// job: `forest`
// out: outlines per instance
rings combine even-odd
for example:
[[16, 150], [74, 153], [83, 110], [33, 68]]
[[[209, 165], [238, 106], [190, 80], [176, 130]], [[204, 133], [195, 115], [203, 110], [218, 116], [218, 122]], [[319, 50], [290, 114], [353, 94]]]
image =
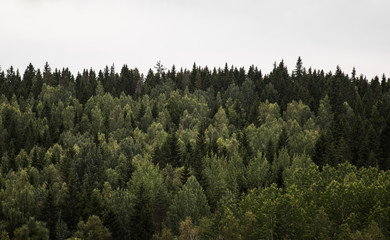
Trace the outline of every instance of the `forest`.
[[145, 75], [125, 65], [118, 71], [112, 66], [98, 71], [87, 69], [74, 75], [66, 68], [53, 70], [47, 62], [41, 70], [29, 64], [23, 73], [14, 69], [0, 70], [0, 239], [143, 239], [179, 240], [193, 239], [390, 239], [390, 78], [383, 76], [369, 79], [353, 70], [349, 75], [338, 67], [332, 72], [303, 67], [302, 59], [298, 58], [295, 68], [289, 71], [283, 61], [274, 64], [272, 72], [264, 73], [257, 67], [239, 68], [226, 64], [224, 68], [210, 68], [193, 65], [192, 69], [167, 69], [159, 62]]

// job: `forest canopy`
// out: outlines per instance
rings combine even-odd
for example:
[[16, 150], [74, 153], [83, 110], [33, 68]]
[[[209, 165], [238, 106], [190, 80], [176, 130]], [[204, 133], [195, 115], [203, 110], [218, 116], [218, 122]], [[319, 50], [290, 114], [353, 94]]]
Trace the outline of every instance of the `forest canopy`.
[[41, 71], [30, 63], [23, 73], [11, 67], [5, 71], [0, 69], [0, 239], [65, 239], [69, 238], [96, 239], [390, 239], [390, 80], [383, 76], [368, 80], [362, 75], [346, 74], [338, 66], [334, 73], [304, 67], [300, 57], [295, 67], [290, 73], [282, 60], [270, 73], [263, 74], [255, 65], [246, 69], [227, 65], [223, 68], [211, 69], [194, 64], [192, 69], [167, 69], [160, 63], [145, 76], [137, 70], [124, 65], [118, 73], [113, 66], [96, 72], [91, 68], [75, 75], [66, 68], [52, 70], [47, 62]]

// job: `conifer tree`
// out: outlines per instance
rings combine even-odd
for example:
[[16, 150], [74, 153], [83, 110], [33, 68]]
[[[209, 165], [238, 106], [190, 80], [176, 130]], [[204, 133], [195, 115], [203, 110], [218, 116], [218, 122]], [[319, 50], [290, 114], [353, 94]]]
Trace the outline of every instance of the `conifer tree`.
[[379, 144], [379, 151], [378, 155], [379, 159], [379, 168], [383, 170], [389, 170], [390, 168], [390, 117], [388, 117], [386, 123], [386, 124], [380, 135]]
[[143, 184], [137, 188], [135, 196], [131, 214], [130, 217], [130, 226], [129, 226], [131, 234], [131, 238], [135, 240], [145, 240], [152, 239], [154, 228], [152, 218], [152, 214], [151, 210], [150, 199], [144, 190]]

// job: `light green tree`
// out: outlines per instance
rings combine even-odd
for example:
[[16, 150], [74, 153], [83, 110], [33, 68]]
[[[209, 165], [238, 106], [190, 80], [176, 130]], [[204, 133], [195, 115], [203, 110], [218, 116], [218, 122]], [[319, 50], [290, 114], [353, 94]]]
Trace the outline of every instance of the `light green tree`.
[[48, 240], [49, 238], [49, 231], [46, 227], [46, 223], [38, 221], [37, 222], [34, 218], [30, 218], [28, 222], [21, 227], [15, 230], [14, 234], [15, 236], [15, 240], [35, 239], [38, 240]]
[[256, 156], [250, 162], [247, 168], [247, 176], [248, 188], [250, 189], [267, 186], [270, 180], [271, 174], [271, 166], [267, 159], [265, 157], [261, 152], [258, 152]]
[[308, 119], [314, 116], [309, 107], [310, 106], [305, 105], [300, 99], [297, 103], [297, 101], [293, 100], [292, 102], [287, 104], [287, 109], [285, 113], [284, 114], [284, 118], [286, 122], [290, 120], [296, 120], [299, 124], [302, 128], [303, 127]]
[[87, 222], [81, 221], [78, 223], [77, 228], [78, 229], [76, 233], [75, 232], [75, 237], [87, 240], [107, 240], [112, 239], [112, 237], [110, 231], [104, 226], [102, 222], [98, 216], [93, 215], [89, 217]]
[[73, 106], [68, 106], [62, 111], [62, 115], [64, 130], [69, 130], [73, 128], [74, 127], [75, 115], [75, 111]]
[[18, 226], [27, 221], [30, 217], [34, 216], [37, 207], [34, 196], [34, 187], [30, 184], [29, 180], [29, 176], [26, 170], [22, 170], [16, 173], [13, 172], [12, 171], [5, 181], [5, 189], [2, 189], [0, 193], [0, 197], [2, 204], [2, 211], [7, 222], [9, 229], [14, 229]]
[[207, 201], [206, 197], [202, 188], [194, 176], [191, 176], [181, 190], [177, 194], [174, 198], [171, 205], [168, 210], [167, 215], [167, 224], [172, 230], [175, 234], [179, 234], [179, 223], [184, 220], [189, 216], [195, 225], [198, 225], [201, 218], [210, 214], [210, 210]]

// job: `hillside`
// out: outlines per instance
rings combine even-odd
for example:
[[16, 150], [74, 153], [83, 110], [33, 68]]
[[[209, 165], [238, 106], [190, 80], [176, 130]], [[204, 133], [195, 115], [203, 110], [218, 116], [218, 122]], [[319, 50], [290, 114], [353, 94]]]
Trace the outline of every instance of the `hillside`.
[[0, 225], [1, 239], [24, 239], [35, 236], [41, 239], [65, 239], [71, 237], [86, 239], [206, 239], [390, 239], [390, 79], [384, 77], [368, 80], [354, 72], [346, 74], [338, 66], [334, 73], [304, 67], [299, 57], [295, 69], [289, 72], [282, 60], [270, 73], [263, 73], [255, 66], [245, 69], [226, 65], [224, 69], [211, 69], [194, 64], [192, 69], [166, 69], [160, 62], [145, 77], [136, 69], [129, 69], [125, 64], [118, 73], [113, 66], [97, 72], [91, 69], [75, 74], [65, 68], [52, 70], [47, 63], [41, 71], [30, 64], [23, 73], [11, 68], [0, 72], [0, 171]]

